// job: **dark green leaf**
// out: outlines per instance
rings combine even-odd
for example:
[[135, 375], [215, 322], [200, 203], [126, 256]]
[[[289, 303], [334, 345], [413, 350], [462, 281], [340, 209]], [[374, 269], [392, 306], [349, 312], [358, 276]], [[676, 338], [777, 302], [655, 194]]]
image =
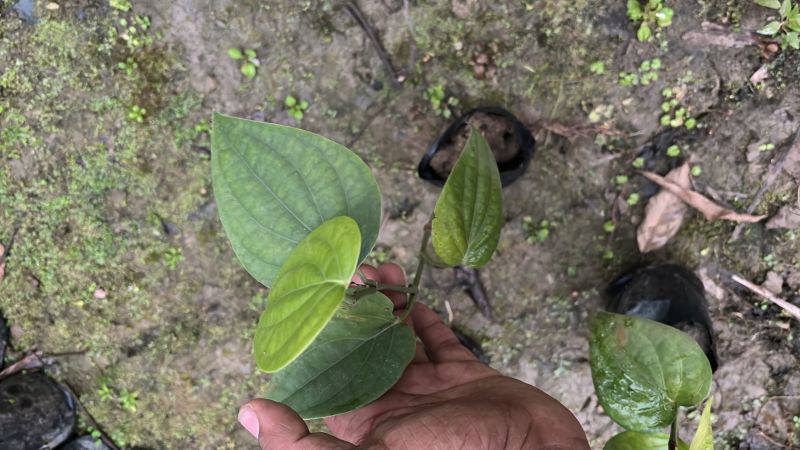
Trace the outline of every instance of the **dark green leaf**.
[[689, 406], [699, 404], [709, 392], [711, 381], [711, 369], [707, 357], [692, 337], [672, 327], [642, 318], [600, 312], [591, 320], [590, 357], [593, 381], [599, 400], [607, 414], [617, 423], [631, 431], [650, 432], [662, 429], [673, 422], [678, 406]]
[[356, 270], [361, 242], [359, 230], [355, 221], [349, 217], [341, 216], [325, 222], [305, 237], [289, 255], [277, 275], [268, 296], [266, 309], [261, 316], [256, 329], [254, 344], [255, 359], [260, 369], [266, 372], [274, 372], [284, 367], [304, 351], [331, 319], [344, 298], [352, 276]]
[[[668, 450], [669, 435], [662, 433], [642, 433], [631, 431], [626, 431], [616, 435], [609, 440], [604, 447], [604, 450]], [[679, 439], [677, 447], [678, 450], [689, 450], [689, 446], [684, 442]]]
[[780, 0], [755, 0], [755, 3], [761, 6], [773, 9], [778, 9], [782, 6]]
[[298, 242], [327, 219], [343, 215], [351, 217], [358, 223], [362, 238], [359, 261], [363, 260], [373, 247], [379, 230], [381, 209], [380, 190], [370, 170], [351, 150], [322, 137], [296, 128], [241, 119], [215, 113], [212, 135], [212, 174], [214, 191], [221, 220], [235, 253], [247, 271], [262, 284], [270, 286], [279, 268]]
[[305, 419], [324, 417], [348, 412], [376, 400], [395, 384], [415, 353], [415, 338], [409, 327], [392, 314], [393, 304], [385, 295], [378, 293], [361, 299], [354, 303], [347, 300], [308, 349], [289, 365], [273, 376], [267, 398], [288, 404]]
[[432, 238], [434, 249], [443, 262], [451, 266], [462, 265], [472, 268], [479, 268], [489, 261], [497, 245], [502, 225], [502, 198], [500, 178], [496, 161], [486, 141], [477, 131], [473, 129], [462, 153], [447, 180], [440, 196], [435, 206], [432, 227]]
[[780, 29], [781, 28], [781, 24], [777, 21], [773, 21], [768, 24], [762, 28], [757, 31], [757, 33], [765, 35], [773, 35], [777, 33]]
[[711, 422], [711, 406], [712, 402], [710, 398], [706, 403], [704, 410], [701, 417], [699, 425], [694, 437], [688, 450], [713, 450], [713, 438]]

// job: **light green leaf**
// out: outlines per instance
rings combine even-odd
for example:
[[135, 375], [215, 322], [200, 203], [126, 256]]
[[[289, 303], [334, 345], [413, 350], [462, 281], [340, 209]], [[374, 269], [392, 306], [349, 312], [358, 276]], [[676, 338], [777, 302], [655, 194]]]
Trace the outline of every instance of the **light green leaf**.
[[704, 399], [709, 391], [711, 382], [711, 369], [707, 357], [692, 337], [672, 327], [642, 318], [601, 312], [594, 316], [591, 322], [590, 347], [590, 361], [594, 386], [600, 402], [608, 415], [627, 430], [643, 432], [652, 432], [671, 424], [675, 418], [677, 407], [696, 405]]
[[472, 268], [479, 268], [489, 261], [497, 245], [502, 225], [502, 198], [500, 177], [496, 161], [486, 141], [477, 130], [473, 129], [461, 155], [455, 165], [444, 186], [441, 194], [435, 206], [432, 227], [432, 239], [434, 249], [443, 262], [451, 266], [462, 265]]
[[410, 328], [392, 314], [393, 304], [385, 295], [376, 293], [354, 302], [347, 300], [309, 348], [294, 361], [272, 377], [267, 398], [287, 404], [305, 419], [324, 417], [348, 412], [376, 400], [395, 384], [415, 354], [415, 338]]
[[627, 14], [630, 19], [634, 21], [638, 21], [642, 18], [642, 14], [641, 7], [639, 0], [627, 0]]
[[663, 8], [655, 13], [656, 20], [659, 27], [667, 27], [671, 25], [674, 12], [671, 8]]
[[247, 78], [252, 79], [256, 74], [256, 70], [257, 70], [255, 65], [249, 62], [245, 62], [241, 67], [240, 69], [243, 75], [244, 74]]
[[773, 9], [778, 9], [782, 6], [780, 0], [755, 0], [755, 3], [761, 6]]
[[712, 401], [710, 398], [706, 403], [704, 410], [701, 417], [699, 425], [694, 437], [691, 442], [689, 450], [713, 450], [713, 438], [711, 422], [711, 407]]
[[[604, 447], [604, 450], [668, 450], [669, 435], [664, 433], [642, 433], [631, 431], [626, 431], [616, 435], [609, 440]], [[689, 446], [685, 442], [678, 440], [677, 450], [689, 450]]]
[[788, 32], [784, 37], [786, 45], [794, 49], [800, 49], [800, 33], [796, 32]]
[[297, 102], [296, 98], [291, 95], [290, 95], [285, 98], [285, 102], [284, 102], [286, 106], [291, 108], [291, 107], [295, 106]]
[[217, 204], [224, 229], [240, 262], [253, 277], [266, 286], [270, 286], [281, 265], [300, 240], [326, 220], [342, 215], [352, 217], [358, 224], [362, 237], [359, 261], [363, 260], [373, 247], [379, 230], [381, 209], [380, 190], [370, 170], [351, 150], [325, 138], [299, 129], [214, 114], [212, 137], [212, 180]]
[[791, 0], [783, 0], [783, 2], [780, 7], [778, 12], [782, 18], [786, 18], [789, 13], [791, 10], [792, 5], [791, 4]]
[[244, 52], [248, 59], [253, 59], [257, 56], [255, 51], [251, 49], [246, 49]]
[[781, 24], [776, 21], [772, 21], [762, 28], [757, 31], [757, 33], [765, 35], [773, 35], [777, 33], [781, 28]]
[[227, 52], [230, 58], [235, 59], [233, 60], [238, 60], [243, 58], [243, 55], [240, 49], [236, 48], [229, 48]]
[[277, 275], [268, 296], [266, 309], [261, 315], [255, 332], [254, 347], [255, 359], [260, 369], [265, 372], [274, 372], [284, 367], [304, 351], [331, 319], [344, 298], [352, 276], [356, 272], [361, 241], [358, 225], [349, 217], [341, 216], [325, 222], [305, 237], [289, 255]]
[[640, 26], [637, 32], [637, 39], [642, 42], [650, 41], [652, 34], [651, 29], [647, 23], [643, 22]]

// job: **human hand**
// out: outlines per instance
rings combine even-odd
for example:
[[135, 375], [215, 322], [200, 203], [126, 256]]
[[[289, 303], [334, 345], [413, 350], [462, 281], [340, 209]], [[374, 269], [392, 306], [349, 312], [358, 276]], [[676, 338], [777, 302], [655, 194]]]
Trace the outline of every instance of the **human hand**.
[[[395, 386], [375, 402], [355, 411], [324, 419], [334, 436], [323, 433], [310, 433], [304, 421], [290, 408], [284, 404], [262, 399], [253, 400], [240, 409], [239, 420], [246, 429], [257, 438], [262, 449], [346, 449], [357, 448], [436, 449], [462, 448], [475, 449], [589, 449], [586, 437], [574, 416], [561, 404], [543, 392], [527, 384], [503, 375], [479, 362], [471, 352], [461, 345], [454, 334], [433, 310], [417, 302], [407, 319], [419, 340], [413, 360]], [[405, 277], [400, 267], [394, 264], [385, 264], [376, 269], [365, 265], [361, 269], [366, 276], [383, 284], [405, 285]], [[405, 307], [406, 295], [398, 292], [385, 292], [399, 309]]]

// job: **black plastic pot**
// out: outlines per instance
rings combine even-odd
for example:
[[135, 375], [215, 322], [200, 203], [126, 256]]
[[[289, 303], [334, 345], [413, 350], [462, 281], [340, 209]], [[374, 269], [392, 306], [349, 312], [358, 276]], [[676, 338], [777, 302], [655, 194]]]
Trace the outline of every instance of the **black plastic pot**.
[[713, 329], [702, 283], [692, 271], [677, 265], [665, 264], [636, 269], [620, 276], [610, 283], [606, 291], [608, 303], [605, 308], [612, 312], [651, 319], [674, 327], [687, 333], [695, 339], [706, 354], [713, 372], [717, 367], [716, 336]]
[[42, 372], [18, 373], [0, 381], [0, 440], [0, 449], [37, 450], [44, 448], [54, 448], [63, 443], [72, 432], [76, 422], [75, 402], [70, 393]]
[[503, 187], [507, 186], [519, 178], [525, 171], [533, 155], [535, 145], [535, 141], [529, 129], [524, 126], [511, 112], [499, 107], [481, 107], [470, 110], [461, 116], [445, 130], [443, 134], [433, 143], [423, 157], [418, 166], [418, 173], [421, 178], [438, 186], [443, 186], [448, 174], [439, 173], [431, 166], [431, 162], [436, 154], [462, 132], [467, 125], [467, 121], [476, 113], [483, 113], [490, 116], [498, 116], [509, 123], [513, 129], [513, 136], [519, 147], [515, 155], [511, 159], [501, 162], [497, 162]]

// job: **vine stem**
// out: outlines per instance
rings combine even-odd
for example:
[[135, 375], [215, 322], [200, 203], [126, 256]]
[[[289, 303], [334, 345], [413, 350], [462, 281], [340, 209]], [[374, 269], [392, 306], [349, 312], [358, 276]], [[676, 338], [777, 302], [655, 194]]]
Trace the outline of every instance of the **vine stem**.
[[671, 425], [669, 438], [668, 445], [669, 450], [677, 450], [678, 434], [677, 426], [678, 420], [678, 415], [676, 410], [676, 415], [674, 420]]
[[431, 220], [425, 226], [418, 256], [418, 263], [411, 286], [414, 288], [414, 292], [410, 293], [406, 307], [406, 310], [400, 319], [405, 320], [410, 313], [418, 295], [418, 289], [421, 279], [423, 270], [426, 262], [425, 253], [431, 234]]

